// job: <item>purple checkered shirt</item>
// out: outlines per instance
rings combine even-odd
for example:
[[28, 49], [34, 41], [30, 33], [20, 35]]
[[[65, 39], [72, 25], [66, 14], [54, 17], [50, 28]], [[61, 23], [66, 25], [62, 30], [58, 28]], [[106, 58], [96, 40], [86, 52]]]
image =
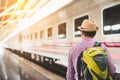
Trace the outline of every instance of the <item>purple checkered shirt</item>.
[[[81, 42], [75, 45], [70, 49], [68, 59], [67, 73], [66, 76], [67, 80], [78, 80], [77, 68], [77, 64], [78, 56], [79, 56], [81, 52], [85, 51], [87, 48], [92, 47], [93, 47], [95, 42], [93, 38], [83, 38]], [[107, 49], [105, 45], [102, 44], [102, 47], [106, 50], [108, 54], [108, 57], [109, 71], [112, 76], [114, 74], [116, 69], [112, 61], [110, 54]]]

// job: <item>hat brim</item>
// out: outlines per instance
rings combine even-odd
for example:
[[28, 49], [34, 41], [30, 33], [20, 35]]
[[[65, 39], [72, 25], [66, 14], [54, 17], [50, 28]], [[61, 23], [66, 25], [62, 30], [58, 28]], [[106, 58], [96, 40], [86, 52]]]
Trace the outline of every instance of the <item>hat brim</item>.
[[77, 29], [80, 29], [80, 31], [89, 31], [87, 32], [97, 31], [98, 29], [98, 27], [97, 27], [94, 29], [89, 29], [81, 27]]

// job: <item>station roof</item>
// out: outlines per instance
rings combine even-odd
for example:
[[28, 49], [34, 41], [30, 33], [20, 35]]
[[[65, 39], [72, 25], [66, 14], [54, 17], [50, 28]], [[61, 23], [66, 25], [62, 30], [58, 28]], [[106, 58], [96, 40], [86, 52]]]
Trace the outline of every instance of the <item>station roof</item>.
[[0, 0], [0, 41], [5, 41], [7, 40], [14, 35], [22, 30], [27, 28], [31, 26], [33, 24], [44, 18], [52, 13], [66, 5], [72, 1], [73, 0]]

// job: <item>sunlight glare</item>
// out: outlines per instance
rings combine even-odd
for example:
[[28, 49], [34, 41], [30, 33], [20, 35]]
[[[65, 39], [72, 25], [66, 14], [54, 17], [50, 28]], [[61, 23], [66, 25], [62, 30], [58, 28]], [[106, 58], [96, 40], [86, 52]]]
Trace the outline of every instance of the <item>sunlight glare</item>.
[[45, 6], [39, 10], [32, 16], [28, 19], [28, 18], [21, 19], [18, 21], [20, 21], [16, 27], [16, 31], [15, 29], [14, 32], [3, 40], [4, 42], [8, 40], [8, 39], [12, 37], [21, 31], [31, 26], [42, 19], [53, 13], [59, 9], [73, 1], [74, 0], [58, 0], [60, 1], [56, 0], [52, 0], [47, 4], [45, 5], [47, 6]]

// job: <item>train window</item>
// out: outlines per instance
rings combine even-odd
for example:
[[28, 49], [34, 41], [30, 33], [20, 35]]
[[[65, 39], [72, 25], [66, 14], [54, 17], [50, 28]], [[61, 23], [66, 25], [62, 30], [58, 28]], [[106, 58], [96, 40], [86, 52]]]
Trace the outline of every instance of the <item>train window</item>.
[[50, 28], [48, 28], [48, 39], [52, 39], [52, 27]]
[[113, 34], [120, 34], [120, 4], [115, 6], [114, 6], [103, 10], [103, 31], [104, 35]]
[[28, 39], [30, 40], [30, 35], [28, 35]]
[[37, 39], [37, 31], [35, 34], [35, 39]]
[[19, 41], [21, 44], [22, 40], [22, 35], [19, 35]]
[[27, 39], [25, 38], [27, 37], [23, 36], [24, 39]]
[[61, 23], [63, 24], [59, 24], [58, 27], [58, 38], [61, 39], [67, 38], [66, 37], [66, 23]]
[[84, 15], [86, 16], [80, 17], [74, 20], [74, 28], [75, 32], [74, 30], [74, 36], [77, 37], [81, 37], [81, 33], [79, 29], [78, 30], [78, 26], [81, 26], [81, 24], [84, 19], [88, 19], [88, 15]]
[[28, 35], [24, 37], [27, 39], [29, 39], [29, 35]]
[[32, 34], [30, 34], [30, 38], [32, 41]]
[[44, 31], [40, 31], [40, 39], [43, 40], [44, 36]]

